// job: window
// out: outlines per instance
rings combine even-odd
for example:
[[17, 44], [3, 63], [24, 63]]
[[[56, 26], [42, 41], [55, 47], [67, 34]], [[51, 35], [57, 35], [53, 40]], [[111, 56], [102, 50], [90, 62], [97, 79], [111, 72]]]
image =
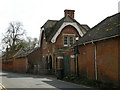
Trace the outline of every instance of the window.
[[70, 45], [74, 44], [74, 37], [70, 37]]
[[46, 40], [44, 38], [44, 50], [46, 47]]
[[68, 37], [66, 36], [64, 36], [64, 46], [68, 46]]
[[74, 41], [75, 37], [74, 35], [64, 35], [63, 38], [63, 45], [66, 46], [72, 46], [70, 45], [74, 44], [75, 39]]

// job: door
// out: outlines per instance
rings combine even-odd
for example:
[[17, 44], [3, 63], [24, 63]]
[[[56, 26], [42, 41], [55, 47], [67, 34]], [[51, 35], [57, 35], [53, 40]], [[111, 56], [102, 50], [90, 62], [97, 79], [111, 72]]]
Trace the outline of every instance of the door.
[[70, 69], [70, 56], [69, 55], [65, 55], [64, 58], [64, 74], [65, 76], [70, 75], [71, 70]]

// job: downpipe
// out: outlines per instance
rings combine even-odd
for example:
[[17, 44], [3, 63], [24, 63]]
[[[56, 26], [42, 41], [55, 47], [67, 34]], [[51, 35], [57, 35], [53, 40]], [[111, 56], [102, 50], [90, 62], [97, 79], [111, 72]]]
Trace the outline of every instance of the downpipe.
[[95, 65], [95, 79], [98, 80], [97, 69], [97, 61], [96, 60], [97, 54], [96, 50], [97, 52], [97, 47], [95, 42], [94, 44], [95, 50], [94, 48], [95, 52], [94, 54], [95, 56], [95, 63], [94, 61]]

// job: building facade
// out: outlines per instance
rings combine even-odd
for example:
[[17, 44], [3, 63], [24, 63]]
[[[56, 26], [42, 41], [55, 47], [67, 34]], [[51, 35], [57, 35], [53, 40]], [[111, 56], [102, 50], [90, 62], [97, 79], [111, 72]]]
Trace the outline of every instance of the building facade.
[[[42, 61], [44, 62], [44, 66], [45, 70], [49, 72], [49, 71], [55, 73], [57, 69], [64, 68], [65, 65], [63, 64], [66, 62], [68, 63], [68, 66], [65, 68], [69, 67], [70, 69], [70, 64], [69, 60], [67, 58], [70, 58], [70, 57], [68, 57], [68, 55], [72, 57], [73, 57], [74, 57], [74, 53], [71, 52], [71, 50], [67, 49], [76, 42], [75, 37], [77, 34], [79, 37], [79, 39], [84, 36], [84, 35], [89, 29], [90, 28], [86, 25], [82, 25], [77, 22], [74, 18], [74, 12], [76, 11], [72, 10], [65, 10], [64, 13], [65, 16], [61, 19], [59, 20], [49, 20], [41, 27], [40, 34], [40, 46], [42, 50]], [[65, 58], [69, 61], [63, 61], [66, 59], [62, 59]], [[72, 59], [74, 58], [71, 58]]]

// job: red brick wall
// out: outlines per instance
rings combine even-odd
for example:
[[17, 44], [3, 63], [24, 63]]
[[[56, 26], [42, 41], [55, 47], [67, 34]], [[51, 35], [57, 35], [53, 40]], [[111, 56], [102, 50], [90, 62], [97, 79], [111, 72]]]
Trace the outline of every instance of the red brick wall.
[[42, 61], [42, 53], [41, 48], [39, 48], [33, 52], [30, 54], [29, 54], [27, 58], [28, 58], [28, 62], [32, 64], [40, 64], [41, 65], [41, 69], [43, 64]]
[[[118, 48], [119, 44], [118, 45], [118, 40], [120, 40], [119, 37], [118, 38], [114, 38], [101, 41], [97, 42], [96, 43], [97, 48], [96, 52], [97, 56], [96, 58], [97, 62], [97, 70], [98, 80], [105, 81], [111, 81], [116, 82], [120, 81], [120, 64], [119, 66], [120, 59], [119, 59], [120, 57], [118, 52], [120, 49]], [[90, 43], [92, 44], [88, 44], [84, 46], [84, 45], [79, 46], [79, 48], [80, 54], [78, 55], [79, 61], [79, 67], [80, 75], [86, 76], [86, 77], [90, 78], [95, 79], [95, 63], [94, 65], [95, 51], [94, 53], [95, 48], [94, 44]]]
[[13, 59], [9, 59], [7, 60], [3, 60], [2, 63], [2, 70], [9, 71], [13, 71]]
[[45, 33], [43, 31], [42, 36], [43, 34], [42, 41], [42, 48], [41, 46], [42, 50], [42, 59], [44, 70], [46, 66], [45, 67], [46, 63], [46, 57], [47, 57], [49, 52], [48, 51], [48, 43], [50, 42], [46, 42], [46, 48], [44, 48], [44, 43]]
[[71, 68], [70, 66], [71, 70], [71, 74], [74, 74], [75, 72], [75, 60], [73, 59], [70, 60], [70, 64]]
[[[61, 34], [57, 37], [55, 45], [56, 50], [58, 47], [64, 47], [63, 44], [63, 35], [66, 34], [71, 34], [75, 35], [78, 34], [79, 35], [76, 29], [72, 26], [66, 26], [61, 32]], [[72, 62], [71, 67], [71, 73], [74, 73], [75, 68], [73, 67], [75, 67], [74, 64], [74, 60], [72, 58], [70, 61], [71, 64]], [[74, 54], [72, 53], [66, 52], [68, 53], [65, 54], [72, 55]], [[58, 66], [60, 66], [59, 64]], [[79, 37], [80, 39], [80, 36]]]
[[120, 38], [118, 38], [118, 73], [119, 83], [120, 85]]
[[114, 39], [110, 39], [102, 41], [97, 42], [97, 58], [98, 72], [98, 79], [101, 80], [106, 81], [110, 81], [115, 80], [113, 81], [118, 81], [118, 65], [119, 63], [120, 64], [119, 62], [118, 64], [118, 42], [118, 38], [112, 38]]
[[65, 17], [66, 15], [70, 15], [73, 19], [74, 17], [74, 12], [76, 11], [72, 10], [64, 10]]
[[[63, 35], [66, 34], [71, 34], [75, 35], [78, 34], [79, 35], [76, 29], [72, 26], [66, 26], [61, 32], [61, 34], [57, 37], [55, 45], [55, 49], [57, 49], [59, 47], [64, 47], [63, 44]], [[70, 61], [71, 65], [70, 69], [71, 67], [71, 73], [74, 73], [75, 71], [74, 60], [72, 58]], [[69, 55], [73, 55], [73, 53], [66, 52], [68, 53], [65, 54]], [[61, 63], [58, 63], [58, 68], [60, 65], [59, 64]], [[79, 37], [80, 39], [80, 36]], [[58, 56], [59, 56], [59, 55], [58, 54]], [[58, 61], [59, 61], [59, 60], [58, 59]], [[56, 63], [55, 64], [56, 66]]]
[[79, 50], [80, 54], [78, 55], [78, 59], [79, 69], [80, 75], [85, 76], [91, 79], [95, 79], [95, 75], [94, 62], [94, 45], [92, 44], [86, 44], [88, 45], [83, 46], [85, 45], [79, 46]]
[[[78, 34], [79, 35], [77, 31], [74, 27], [69, 25], [70, 26], [67, 26], [62, 30], [60, 35], [57, 37], [55, 45], [61, 47], [63, 47], [63, 35], [66, 34], [74, 34], [74, 35]], [[79, 37], [80, 39], [80, 36]]]
[[14, 67], [13, 71], [16, 72], [26, 73], [27, 69], [27, 58], [23, 57], [24, 58], [20, 58], [14, 59], [13, 63], [13, 67]]

